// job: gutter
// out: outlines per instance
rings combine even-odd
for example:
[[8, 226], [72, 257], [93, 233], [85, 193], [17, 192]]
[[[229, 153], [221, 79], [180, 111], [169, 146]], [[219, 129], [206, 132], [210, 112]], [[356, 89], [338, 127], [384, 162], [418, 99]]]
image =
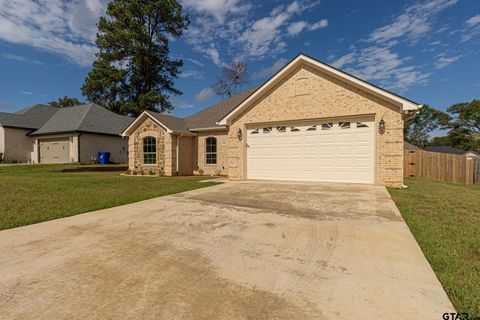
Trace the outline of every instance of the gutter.
[[201, 128], [189, 129], [194, 132], [197, 131], [201, 132], [202, 131], [220, 131], [227, 130], [227, 126], [223, 126], [219, 127], [211, 127]]

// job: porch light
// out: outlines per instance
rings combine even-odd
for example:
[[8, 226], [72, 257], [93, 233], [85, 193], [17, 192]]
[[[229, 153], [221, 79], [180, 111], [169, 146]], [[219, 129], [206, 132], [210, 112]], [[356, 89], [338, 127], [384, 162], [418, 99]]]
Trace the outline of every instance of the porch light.
[[240, 127], [237, 131], [237, 137], [239, 141], [241, 141], [243, 136], [242, 133], [242, 131]]
[[385, 132], [386, 123], [385, 122], [383, 118], [383, 116], [379, 123], [379, 132], [380, 134], [384, 134]]

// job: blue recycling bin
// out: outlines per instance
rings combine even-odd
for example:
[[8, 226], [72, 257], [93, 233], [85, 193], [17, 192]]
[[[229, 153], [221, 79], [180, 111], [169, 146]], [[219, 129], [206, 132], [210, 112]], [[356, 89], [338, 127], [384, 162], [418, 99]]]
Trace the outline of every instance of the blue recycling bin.
[[110, 155], [112, 155], [108, 152], [100, 152], [98, 155], [98, 163], [102, 165], [108, 164], [110, 159]]

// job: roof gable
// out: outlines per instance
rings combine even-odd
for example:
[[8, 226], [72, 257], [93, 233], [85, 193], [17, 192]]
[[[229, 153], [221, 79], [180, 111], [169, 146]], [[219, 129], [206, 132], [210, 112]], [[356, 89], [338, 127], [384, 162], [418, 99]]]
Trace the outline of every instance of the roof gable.
[[242, 101], [238, 106], [234, 108], [227, 114], [223, 118], [218, 121], [218, 125], [228, 125], [231, 120], [254, 102], [255, 102], [257, 98], [261, 97], [263, 93], [271, 88], [296, 68], [304, 64], [317, 68], [323, 72], [346, 82], [354, 86], [381, 98], [398, 106], [401, 112], [405, 112], [418, 110], [421, 106], [417, 103], [395, 94], [358, 78], [324, 63], [302, 54], [300, 54], [283, 68], [279, 71]]

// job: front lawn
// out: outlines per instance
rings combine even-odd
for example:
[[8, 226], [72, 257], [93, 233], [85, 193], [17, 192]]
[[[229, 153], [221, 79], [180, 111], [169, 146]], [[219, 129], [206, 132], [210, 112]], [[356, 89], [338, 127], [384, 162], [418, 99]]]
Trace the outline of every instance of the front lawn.
[[405, 190], [389, 189], [390, 193], [420, 246], [439, 279], [457, 311], [470, 313], [470, 317], [480, 315], [480, 185], [471, 186], [426, 180], [421, 178], [410, 178], [405, 181], [409, 188]]
[[0, 166], [0, 230], [26, 225], [73, 215], [85, 212], [117, 206], [147, 199], [209, 186], [216, 184], [212, 182], [198, 182], [206, 177], [166, 177], [162, 178], [142, 177], [129, 177], [121, 176], [119, 172], [94, 172], [62, 173], [58, 171], [64, 168], [73, 166], [57, 165], [23, 165], [19, 166]]

